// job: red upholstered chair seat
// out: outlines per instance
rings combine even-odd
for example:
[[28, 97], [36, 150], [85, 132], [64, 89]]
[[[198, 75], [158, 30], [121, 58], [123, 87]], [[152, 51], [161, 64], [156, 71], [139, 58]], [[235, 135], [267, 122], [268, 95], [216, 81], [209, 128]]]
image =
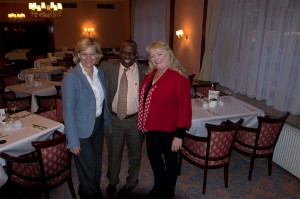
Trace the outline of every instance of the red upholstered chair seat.
[[49, 194], [48, 190], [52, 188], [56, 187], [67, 181], [71, 193], [73, 198], [76, 198], [75, 190], [74, 190], [71, 173], [71, 155], [67, 147], [66, 139], [66, 135], [60, 133], [56, 131], [53, 136], [53, 139], [44, 141], [36, 141], [32, 143], [36, 150], [33, 154], [27, 155], [20, 157], [14, 157], [9, 155], [5, 153], [1, 153], [0, 157], [4, 158], [7, 162], [8, 172], [10, 178], [13, 182], [17, 183], [26, 187], [37, 188], [45, 191], [45, 198], [49, 198]]
[[47, 110], [41, 111], [36, 112], [36, 114], [41, 116], [44, 117], [45, 117], [52, 120], [58, 121], [57, 116], [57, 110], [55, 109], [51, 109]]
[[223, 123], [220, 125], [215, 125], [207, 124], [205, 125], [207, 129], [208, 133], [207, 137], [200, 137], [185, 133], [182, 150], [180, 151], [179, 164], [180, 165], [179, 174], [180, 176], [181, 170], [182, 158], [183, 158], [192, 164], [196, 166], [204, 169], [203, 186], [202, 193], [205, 194], [206, 186], [206, 182], [208, 169], [213, 169], [220, 168], [224, 167], [224, 177], [225, 187], [228, 187], [228, 170], [231, 153], [234, 140], [239, 126], [243, 123], [243, 119], [241, 119], [236, 123]]
[[274, 149], [276, 145], [279, 136], [282, 128], [286, 120], [290, 113], [287, 113], [282, 116], [278, 118], [262, 117], [258, 115], [258, 128], [253, 128], [245, 127], [241, 126], [238, 131], [235, 142], [234, 143], [233, 148], [240, 153], [251, 157], [250, 166], [248, 177], [248, 180], [251, 180], [254, 162], [255, 158], [268, 158], [268, 171], [270, 176], [272, 172], [272, 161]]

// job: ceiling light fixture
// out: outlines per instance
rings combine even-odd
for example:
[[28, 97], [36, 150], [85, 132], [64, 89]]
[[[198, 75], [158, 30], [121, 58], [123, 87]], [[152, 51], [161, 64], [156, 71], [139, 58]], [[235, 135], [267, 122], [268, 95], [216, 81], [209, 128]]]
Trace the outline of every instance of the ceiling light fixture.
[[16, 7], [16, 2], [14, 1], [15, 8], [15, 12], [13, 13], [9, 13], [8, 16], [9, 20], [13, 22], [20, 23], [18, 22], [23, 22], [25, 18], [25, 14], [23, 13], [18, 13]]
[[45, 2], [41, 2], [41, 4], [39, 5], [35, 2], [33, 2], [28, 4], [28, 7], [32, 16], [37, 17], [49, 19], [53, 19], [61, 16], [62, 14], [63, 6], [62, 8], [62, 3], [59, 3], [55, 4], [54, 2], [50, 2], [49, 6], [48, 4], [47, 6]]

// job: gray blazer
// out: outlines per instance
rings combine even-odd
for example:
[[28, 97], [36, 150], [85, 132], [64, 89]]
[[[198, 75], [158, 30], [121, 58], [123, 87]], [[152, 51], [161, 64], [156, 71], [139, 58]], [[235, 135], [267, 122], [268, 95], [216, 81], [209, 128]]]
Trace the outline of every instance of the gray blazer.
[[[96, 104], [96, 100], [92, 89], [79, 64], [77, 64], [72, 71], [71, 71], [63, 78], [62, 85], [62, 94], [64, 113], [65, 132], [67, 136], [68, 144], [68, 148], [80, 146], [79, 138], [88, 138], [92, 133], [94, 128], [95, 122]], [[105, 86], [104, 74], [102, 70], [98, 68], [98, 77], [100, 81], [103, 88], [104, 94], [103, 111], [102, 109], [103, 119], [104, 125], [108, 126], [109, 117], [108, 113], [107, 102], [107, 96]], [[99, 134], [101, 130], [99, 127]]]
[[[100, 67], [101, 68], [103, 69], [105, 74], [106, 86], [108, 103], [108, 107], [111, 112], [112, 112], [112, 104], [113, 100], [118, 88], [119, 69], [120, 65], [120, 61], [118, 60], [113, 60], [111, 61], [105, 61], [101, 62]], [[139, 75], [139, 83], [141, 87], [142, 82], [144, 78], [144, 73], [147, 68], [144, 65], [137, 63]]]

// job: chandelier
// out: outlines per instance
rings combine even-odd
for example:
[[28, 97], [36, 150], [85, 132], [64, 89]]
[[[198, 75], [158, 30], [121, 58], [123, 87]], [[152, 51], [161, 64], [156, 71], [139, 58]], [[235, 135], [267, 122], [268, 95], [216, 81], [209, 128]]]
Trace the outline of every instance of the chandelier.
[[37, 3], [33, 2], [34, 3], [29, 3], [29, 6], [30, 14], [35, 17], [39, 17], [44, 18], [53, 19], [62, 15], [62, 12], [63, 8], [61, 3], [54, 4], [54, 2], [50, 2], [50, 5], [46, 5], [46, 3], [45, 2], [41, 2], [41, 3], [39, 6]]
[[18, 22], [23, 22], [25, 18], [25, 14], [23, 13], [18, 13], [16, 10], [17, 10], [16, 7], [16, 2], [14, 1], [15, 8], [15, 13], [9, 13], [8, 16], [9, 20], [13, 22], [20, 23]]

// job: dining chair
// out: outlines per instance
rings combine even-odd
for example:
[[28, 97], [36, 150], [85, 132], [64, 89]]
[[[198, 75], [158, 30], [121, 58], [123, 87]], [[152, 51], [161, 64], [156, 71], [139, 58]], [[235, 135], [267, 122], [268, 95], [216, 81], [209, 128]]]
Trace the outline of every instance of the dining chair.
[[11, 91], [5, 91], [5, 88], [0, 88], [0, 90], [1, 96], [3, 100], [7, 98], [12, 99], [16, 98], [15, 92]]
[[62, 95], [62, 93], [61, 86], [59, 85], [55, 85], [56, 91], [57, 91], [57, 95]]
[[36, 114], [47, 118], [53, 120], [57, 121], [61, 123], [64, 123], [63, 114], [63, 107], [62, 96], [60, 95], [55, 95], [54, 97], [56, 106], [55, 107], [55, 108], [50, 109], [46, 109], [38, 110], [36, 113]]
[[62, 59], [64, 60], [58, 59], [57, 62], [58, 62], [58, 66], [63, 66], [67, 67], [67, 60]]
[[205, 126], [207, 130], [207, 137], [201, 137], [190, 134], [186, 132], [184, 136], [182, 148], [179, 154], [179, 169], [178, 173], [180, 176], [181, 172], [182, 158], [183, 158], [192, 164], [203, 169], [204, 169], [203, 182], [202, 194], [205, 194], [206, 190], [206, 184], [208, 169], [224, 168], [224, 179], [225, 187], [228, 188], [228, 172], [231, 153], [234, 140], [238, 129], [241, 125], [245, 119], [240, 119], [238, 122], [230, 124], [228, 123], [223, 123], [219, 125], [214, 125], [206, 123]]
[[74, 66], [73, 58], [73, 54], [65, 53], [64, 61], [65, 59], [67, 63], [67, 66], [65, 67], [69, 67]]
[[59, 74], [51, 74], [51, 80], [54, 81], [62, 81], [63, 78], [63, 74], [61, 73]]
[[63, 112], [63, 102], [62, 97], [61, 95], [57, 95], [55, 99], [56, 99], [56, 107], [57, 121], [61, 123], [64, 123]]
[[35, 57], [35, 60], [39, 59], [43, 59], [44, 57], [44, 55], [42, 54], [38, 55], [35, 55], [34, 59]]
[[0, 153], [0, 157], [6, 160], [7, 164], [8, 171], [8, 175], [11, 181], [28, 188], [35, 188], [41, 190], [43, 190], [45, 194], [45, 198], [49, 198], [49, 190], [53, 188], [57, 187], [67, 181], [72, 198], [76, 199], [76, 194], [74, 189], [71, 172], [71, 155], [67, 147], [66, 139], [66, 135], [59, 132], [55, 131], [51, 140], [41, 141], [36, 141], [32, 142], [32, 146], [34, 147], [36, 151], [32, 153], [18, 157], [14, 157], [4, 152]]
[[193, 84], [193, 80], [195, 76], [195, 74], [192, 74], [188, 76], [188, 77], [190, 81], [190, 86], [191, 88]]
[[58, 121], [57, 115], [57, 111], [56, 108], [52, 108], [54, 109], [43, 110], [39, 110], [41, 111], [38, 110], [37, 112], [34, 113], [36, 114], [43, 117], [56, 121]]
[[193, 86], [193, 81], [195, 74], [192, 74], [188, 76], [188, 78], [190, 82], [190, 92], [192, 99], [195, 95], [195, 92]]
[[13, 91], [9, 91], [5, 92], [4, 89], [0, 88], [0, 108], [5, 108], [7, 107], [5, 99], [8, 98], [8, 99], [12, 99], [16, 98], [15, 93]]
[[252, 128], [241, 126], [238, 131], [233, 147], [235, 151], [250, 157], [250, 165], [248, 177], [249, 182], [251, 180], [254, 164], [255, 159], [260, 158], [268, 158], [268, 173], [270, 177], [272, 173], [272, 161], [274, 149], [284, 124], [286, 120], [290, 114], [289, 111], [280, 117], [276, 118], [272, 118], [268, 116], [257, 116], [258, 122], [258, 128]]
[[2, 77], [3, 79], [4, 85], [5, 87], [13, 85], [20, 84], [21, 82], [18, 77], [18, 75], [7, 75]]
[[203, 82], [202, 84], [202, 82], [198, 84], [193, 84], [193, 88], [195, 93], [199, 93], [203, 95], [203, 97], [207, 98], [208, 96], [209, 90], [216, 90], [216, 88], [218, 84], [217, 82]]
[[56, 95], [51, 95], [43, 96], [35, 95], [36, 101], [37, 101], [38, 109], [37, 111], [42, 111], [54, 109], [56, 108], [56, 101], [55, 99]]
[[0, 72], [1, 76], [6, 75], [7, 75], [7, 69], [6, 65], [8, 60], [6, 59], [0, 59]]
[[13, 113], [23, 111], [31, 111], [31, 104], [32, 96], [25, 96], [27, 97], [13, 98], [4, 98], [5, 103], [8, 110], [8, 113], [12, 114]]

